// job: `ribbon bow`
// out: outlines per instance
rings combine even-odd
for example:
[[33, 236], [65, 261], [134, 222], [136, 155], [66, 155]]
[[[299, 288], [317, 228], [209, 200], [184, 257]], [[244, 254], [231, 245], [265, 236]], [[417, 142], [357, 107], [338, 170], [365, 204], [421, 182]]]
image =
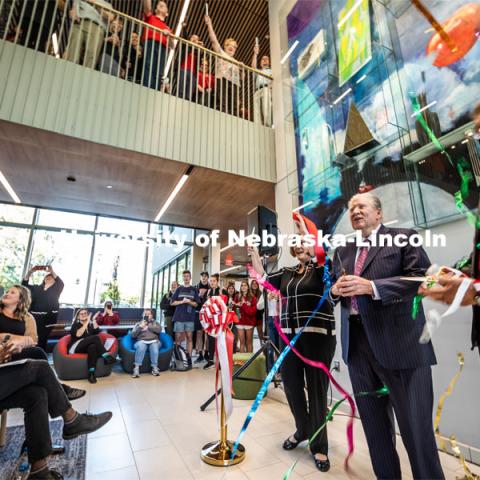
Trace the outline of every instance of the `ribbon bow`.
[[[233, 323], [238, 323], [238, 319], [235, 313], [228, 310], [225, 296], [215, 296], [207, 299], [200, 311], [200, 321], [205, 332], [209, 335], [216, 338], [216, 370], [215, 393], [218, 389], [219, 370], [220, 370], [222, 379], [222, 390], [224, 397], [226, 417], [227, 421], [233, 410], [232, 393], [233, 349], [234, 335], [228, 326]], [[218, 411], [218, 402], [217, 404], [217, 413]]]

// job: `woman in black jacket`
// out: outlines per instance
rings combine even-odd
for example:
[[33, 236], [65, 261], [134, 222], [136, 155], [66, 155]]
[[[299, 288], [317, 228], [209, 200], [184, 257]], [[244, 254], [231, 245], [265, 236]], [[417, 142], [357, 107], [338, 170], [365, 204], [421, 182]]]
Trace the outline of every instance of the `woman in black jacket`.
[[95, 371], [98, 358], [103, 357], [105, 364], [111, 364], [115, 363], [116, 359], [108, 353], [103, 344], [101, 339], [98, 335], [100, 329], [94, 318], [92, 322], [91, 315], [86, 308], [81, 308], [76, 313], [71, 329], [71, 339], [68, 348], [68, 354], [81, 353], [87, 353], [88, 375], [88, 381], [91, 383], [97, 383]]
[[[314, 253], [304, 244], [290, 248], [290, 252], [299, 263], [294, 267], [284, 268], [265, 277], [268, 282], [280, 291], [282, 297], [281, 328], [290, 340], [303, 328], [303, 332], [296, 343], [296, 347], [301, 354], [313, 360], [323, 362], [329, 369], [336, 346], [335, 323], [332, 304], [327, 300], [314, 315], [306, 327], [306, 323], [314, 311], [325, 290], [324, 275], [324, 266], [314, 261]], [[284, 450], [292, 450], [302, 442], [310, 438], [324, 422], [327, 414], [327, 403], [329, 379], [322, 370], [306, 364], [291, 351], [285, 358], [281, 368], [281, 373], [286, 395], [296, 426], [296, 432], [284, 441], [283, 446]], [[316, 466], [320, 471], [325, 472], [329, 470], [327, 426], [325, 427], [309, 446]], [[249, 250], [254, 268], [258, 274], [265, 274], [257, 248], [250, 247]], [[308, 402], [305, 393], [305, 386], [308, 397]]]

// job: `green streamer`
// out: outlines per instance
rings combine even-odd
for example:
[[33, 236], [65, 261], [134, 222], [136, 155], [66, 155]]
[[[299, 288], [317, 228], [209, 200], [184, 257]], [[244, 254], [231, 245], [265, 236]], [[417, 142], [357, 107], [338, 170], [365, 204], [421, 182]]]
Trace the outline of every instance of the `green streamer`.
[[424, 297], [423, 295], [418, 294], [416, 295], [415, 296], [413, 301], [412, 312], [412, 319], [416, 319], [418, 314], [419, 308], [421, 304]]
[[[326, 426], [328, 422], [332, 420], [335, 412], [338, 408], [347, 398], [342, 399], [337, 401], [328, 413], [326, 417], [325, 421], [311, 437], [308, 442], [307, 446], [308, 448], [311, 444]], [[351, 394], [355, 397], [372, 396], [381, 396], [388, 395], [390, 392], [387, 386], [383, 386], [382, 388], [373, 392], [360, 392], [357, 394]], [[283, 480], [288, 480], [291, 474], [295, 468], [299, 461], [300, 457], [295, 460], [295, 461], [290, 467], [284, 475]]]

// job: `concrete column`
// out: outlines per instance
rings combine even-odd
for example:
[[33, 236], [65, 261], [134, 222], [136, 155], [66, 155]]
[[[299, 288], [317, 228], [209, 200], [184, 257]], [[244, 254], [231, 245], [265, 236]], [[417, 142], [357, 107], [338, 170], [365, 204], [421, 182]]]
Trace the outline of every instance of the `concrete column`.
[[214, 273], [218, 273], [220, 270], [220, 263], [221, 265], [220, 256], [221, 256], [220, 249], [221, 248], [220, 244], [217, 244], [217, 246], [211, 246], [210, 248], [209, 263], [209, 271], [210, 275]]

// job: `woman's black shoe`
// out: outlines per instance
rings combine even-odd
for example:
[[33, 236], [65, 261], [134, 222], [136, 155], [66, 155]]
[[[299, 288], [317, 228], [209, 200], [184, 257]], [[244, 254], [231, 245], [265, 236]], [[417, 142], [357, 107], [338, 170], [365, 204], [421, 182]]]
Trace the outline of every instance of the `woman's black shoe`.
[[328, 472], [330, 468], [330, 462], [328, 458], [325, 460], [321, 460], [313, 456], [314, 461], [317, 468], [319, 470], [322, 472]]
[[88, 381], [93, 384], [97, 383], [97, 379], [96, 378], [95, 373], [91, 372], [92, 373], [89, 373], [88, 377]]
[[306, 439], [298, 440], [297, 439], [297, 438], [294, 434], [293, 436], [296, 441], [294, 442], [289, 439], [292, 437], [288, 437], [284, 442], [282, 446], [284, 450], [292, 450], [296, 448], [299, 444], [305, 440]]

